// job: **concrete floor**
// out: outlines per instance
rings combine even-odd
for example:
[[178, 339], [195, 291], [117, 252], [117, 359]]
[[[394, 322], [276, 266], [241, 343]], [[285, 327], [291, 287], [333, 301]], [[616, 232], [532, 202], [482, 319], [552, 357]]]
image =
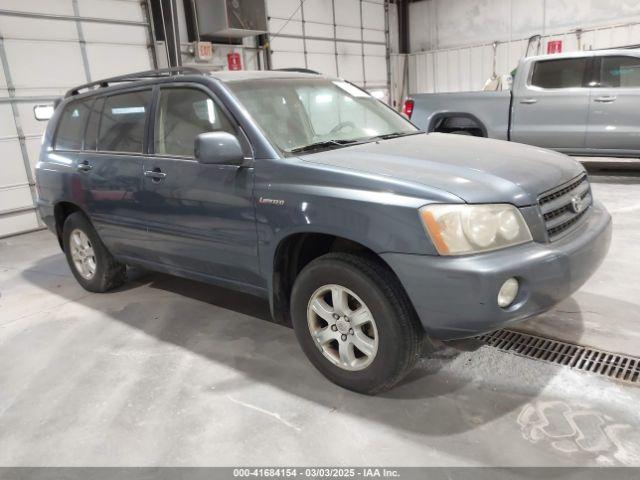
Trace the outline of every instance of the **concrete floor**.
[[[640, 389], [486, 348], [462, 354], [449, 349], [421, 362], [408, 379], [391, 392], [374, 398], [355, 394], [330, 384], [311, 367], [297, 346], [292, 330], [268, 322], [267, 304], [255, 298], [164, 275], [143, 275], [110, 294], [89, 294], [76, 284], [53, 237], [47, 231], [0, 240], [0, 466], [77, 465], [107, 466], [196, 465], [480, 465], [505, 466], [528, 465], [640, 465]], [[606, 202], [614, 214], [615, 230], [611, 253], [597, 275], [574, 297], [526, 327], [610, 349], [637, 351], [639, 328], [636, 322], [640, 310], [637, 286], [640, 252], [640, 186], [608, 182], [594, 184], [595, 194]]]

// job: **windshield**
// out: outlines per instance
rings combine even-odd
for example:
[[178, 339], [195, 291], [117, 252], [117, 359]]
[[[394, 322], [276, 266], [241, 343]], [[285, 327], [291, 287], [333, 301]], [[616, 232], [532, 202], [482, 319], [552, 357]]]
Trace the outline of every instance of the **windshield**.
[[388, 135], [417, 134], [419, 130], [403, 117], [362, 90], [344, 81], [319, 78], [280, 78], [278, 79], [260, 79], [231, 82], [227, 85], [236, 95], [272, 142], [282, 151], [288, 153], [313, 150], [315, 148], [336, 148], [340, 146]]

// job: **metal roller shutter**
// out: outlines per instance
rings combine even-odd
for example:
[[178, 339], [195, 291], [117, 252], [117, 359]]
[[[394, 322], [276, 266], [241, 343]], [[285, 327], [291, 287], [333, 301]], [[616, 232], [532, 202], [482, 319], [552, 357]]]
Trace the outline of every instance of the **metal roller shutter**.
[[375, 89], [388, 90], [387, 25], [384, 0], [267, 0], [267, 7], [271, 43], [273, 68], [285, 68], [289, 67], [308, 68], [329, 75], [339, 76], [369, 90]]
[[72, 86], [100, 78], [154, 67], [154, 53], [151, 47], [150, 27], [147, 12], [147, 3], [137, 0], [0, 0], [0, 160], [3, 172], [0, 176], [0, 237], [33, 230], [42, 227], [34, 208], [35, 190], [33, 169], [38, 159], [41, 136], [47, 124], [34, 119], [33, 110], [34, 105], [51, 103]]

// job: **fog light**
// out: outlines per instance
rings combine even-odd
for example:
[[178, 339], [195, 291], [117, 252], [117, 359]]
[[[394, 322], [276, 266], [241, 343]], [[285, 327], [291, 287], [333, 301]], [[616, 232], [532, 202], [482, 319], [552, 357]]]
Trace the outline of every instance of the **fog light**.
[[498, 305], [503, 308], [507, 307], [512, 304], [516, 297], [518, 293], [519, 287], [519, 282], [514, 278], [510, 278], [506, 280], [500, 289], [498, 294], [497, 301]]

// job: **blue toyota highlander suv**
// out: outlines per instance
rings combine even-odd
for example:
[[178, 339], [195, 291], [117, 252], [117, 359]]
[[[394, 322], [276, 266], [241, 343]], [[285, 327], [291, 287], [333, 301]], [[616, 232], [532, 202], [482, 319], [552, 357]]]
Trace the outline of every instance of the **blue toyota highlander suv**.
[[104, 292], [124, 283], [128, 264], [225, 286], [269, 299], [274, 319], [291, 324], [307, 357], [330, 381], [369, 395], [392, 387], [413, 367], [425, 339], [450, 340], [466, 338], [507, 326], [545, 311], [577, 290], [600, 264], [607, 251], [611, 234], [610, 215], [593, 196], [586, 173], [579, 163], [564, 155], [538, 148], [487, 139], [421, 132], [402, 116], [357, 87], [343, 80], [296, 72], [212, 72], [187, 68], [133, 74], [84, 85], [69, 92], [57, 107], [45, 134], [37, 172], [40, 215], [57, 237], [78, 282], [90, 292]]

